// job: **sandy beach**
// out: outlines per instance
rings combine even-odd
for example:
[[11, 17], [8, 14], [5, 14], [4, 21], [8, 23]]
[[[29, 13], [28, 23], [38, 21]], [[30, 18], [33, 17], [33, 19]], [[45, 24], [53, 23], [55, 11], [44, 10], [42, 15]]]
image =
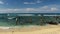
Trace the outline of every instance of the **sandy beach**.
[[60, 25], [48, 25], [44, 26], [31, 26], [27, 27], [25, 26], [20, 28], [18, 27], [11, 28], [7, 27], [0, 27], [0, 34], [60, 34]]

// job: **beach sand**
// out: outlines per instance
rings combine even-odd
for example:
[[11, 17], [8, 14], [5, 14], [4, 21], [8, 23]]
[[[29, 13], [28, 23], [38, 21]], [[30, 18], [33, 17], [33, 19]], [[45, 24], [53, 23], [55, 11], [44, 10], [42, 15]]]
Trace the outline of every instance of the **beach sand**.
[[19, 28], [18, 27], [12, 28], [8, 28], [8, 27], [3, 29], [3, 27], [0, 27], [0, 34], [60, 34], [60, 25], [49, 25], [49, 24], [45, 26], [38, 26], [34, 25], [36, 26], [32, 26], [26, 27], [26, 26]]

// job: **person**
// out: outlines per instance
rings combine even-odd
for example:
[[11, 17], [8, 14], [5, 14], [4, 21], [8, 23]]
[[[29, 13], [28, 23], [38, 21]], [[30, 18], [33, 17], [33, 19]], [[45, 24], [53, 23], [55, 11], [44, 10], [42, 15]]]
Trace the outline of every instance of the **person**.
[[18, 25], [19, 21], [19, 17], [17, 15], [16, 20], [16, 25]]

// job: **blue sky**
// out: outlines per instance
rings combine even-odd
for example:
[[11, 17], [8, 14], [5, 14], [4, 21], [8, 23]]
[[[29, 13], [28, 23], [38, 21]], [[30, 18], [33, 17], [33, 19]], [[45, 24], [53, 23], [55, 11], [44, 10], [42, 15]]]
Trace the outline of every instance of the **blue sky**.
[[60, 13], [60, 0], [0, 0], [0, 13]]

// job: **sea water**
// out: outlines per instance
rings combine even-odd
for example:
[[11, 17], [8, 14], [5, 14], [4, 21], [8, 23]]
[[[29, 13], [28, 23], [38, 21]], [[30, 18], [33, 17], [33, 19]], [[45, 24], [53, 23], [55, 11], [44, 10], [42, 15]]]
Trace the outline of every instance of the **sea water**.
[[[43, 18], [41, 18], [41, 16], [19, 16], [21, 18], [19, 19], [19, 24], [18, 24], [19, 27], [20, 25], [41, 25], [41, 24], [46, 24], [46, 22], [48, 22], [48, 21], [55, 21], [56, 19], [53, 17], [52, 16], [43, 16]], [[7, 14], [0, 14], [0, 26], [16, 26], [16, 14], [7, 15]], [[10, 18], [15, 17], [15, 18], [11, 19]], [[41, 19], [43, 19], [43, 21], [41, 22]], [[60, 20], [60, 19], [59, 19]], [[42, 23], [43, 22], [43, 23]]]

